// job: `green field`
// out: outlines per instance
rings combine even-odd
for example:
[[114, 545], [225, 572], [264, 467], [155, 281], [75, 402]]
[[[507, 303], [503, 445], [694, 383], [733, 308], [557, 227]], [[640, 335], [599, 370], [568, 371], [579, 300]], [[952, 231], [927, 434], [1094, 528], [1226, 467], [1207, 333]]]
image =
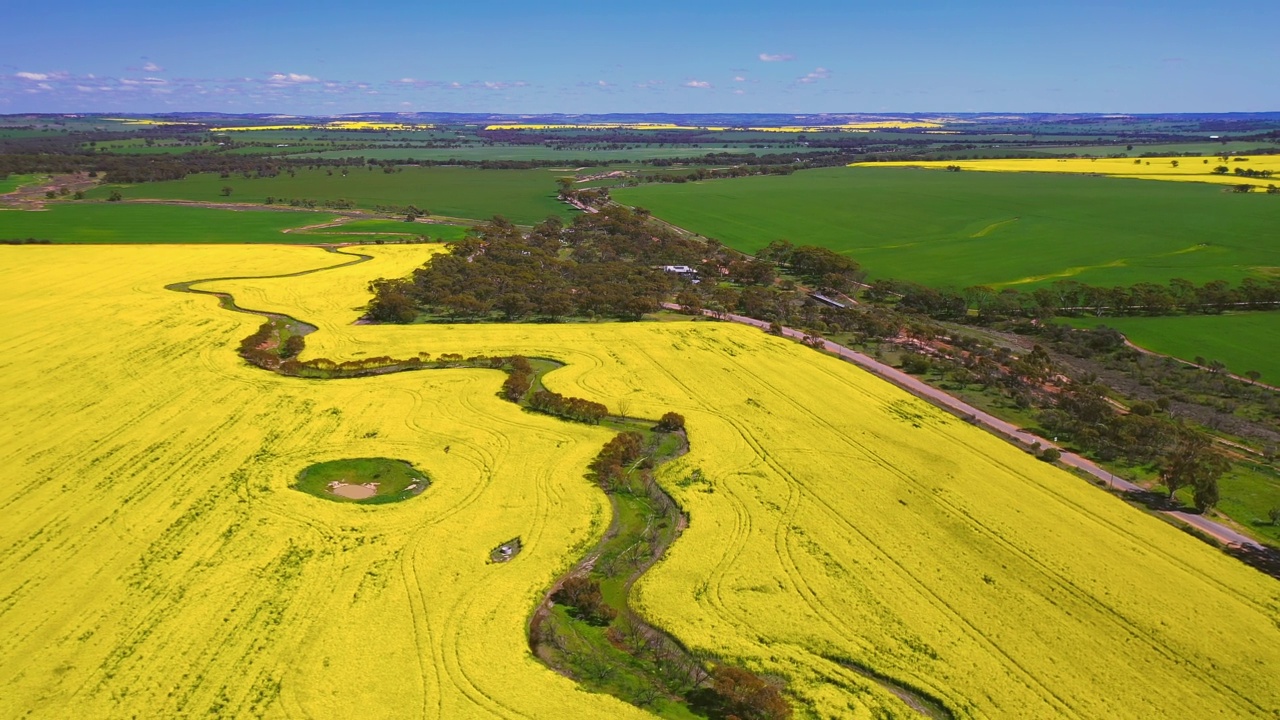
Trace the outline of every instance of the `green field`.
[[374, 233], [387, 236], [405, 236], [409, 237], [424, 236], [440, 240], [457, 240], [465, 236], [468, 226], [434, 223], [409, 223], [399, 220], [369, 219], [367, 220], [358, 220], [331, 227], [323, 227], [308, 231], [308, 234], [343, 235]]
[[[380, 504], [402, 501], [418, 495], [426, 488], [428, 481], [427, 475], [404, 460], [375, 457], [336, 460], [314, 464], [302, 470], [293, 485], [294, 489], [331, 501], [345, 503]], [[333, 483], [348, 485], [361, 485], [368, 483], [376, 486], [371, 497], [355, 498], [332, 492]]]
[[[336, 217], [327, 213], [264, 211], [231, 211], [218, 209], [147, 204], [52, 203], [44, 211], [0, 210], [0, 239], [46, 239], [58, 243], [315, 243], [319, 239], [314, 235], [281, 233], [284, 229], [331, 221]], [[340, 241], [336, 237], [323, 240]]]
[[327, 149], [326, 145], [310, 143], [300, 143], [298, 144], [291, 144], [283, 148], [272, 145], [250, 145], [228, 149], [223, 152], [228, 155], [268, 155], [293, 157], [303, 153], [308, 153]]
[[1219, 279], [1231, 281], [1280, 269], [1280, 249], [1273, 236], [1280, 223], [1280, 199], [1262, 194], [1237, 195], [1206, 184], [1027, 174], [929, 172], [905, 168], [830, 168], [777, 177], [754, 177], [681, 184], [656, 184], [614, 190], [617, 201], [650, 209], [659, 217], [750, 253], [777, 239], [826, 246], [851, 255], [877, 277], [903, 278], [938, 286], [1000, 285], [1023, 287], [1065, 278], [1098, 285], [1122, 285], [1180, 277], [1197, 282]]
[[1280, 544], [1280, 527], [1269, 521], [1269, 512], [1274, 508], [1280, 508], [1280, 474], [1275, 467], [1266, 463], [1237, 463], [1220, 481], [1222, 499], [1216, 510], [1250, 528], [1254, 534], [1266, 538], [1272, 544]]
[[35, 181], [42, 176], [38, 175], [22, 174], [24, 175], [15, 174], [0, 178], [0, 194], [4, 194], [12, 192], [21, 186]]
[[381, 143], [386, 142], [409, 143], [456, 139], [460, 136], [458, 132], [447, 130], [416, 130], [412, 131], [398, 130], [381, 131], [333, 130], [313, 128], [308, 129], [233, 131], [210, 131], [210, 135], [220, 142], [228, 140], [241, 143], [297, 143], [301, 142], [324, 143]]
[[86, 143], [81, 147], [88, 152], [98, 152], [120, 154], [183, 154], [200, 151], [209, 152], [217, 150], [219, 146], [208, 144], [189, 144], [172, 141], [154, 141], [149, 145], [142, 139], [128, 139], [126, 140], [98, 141], [92, 144]]
[[[287, 172], [273, 178], [220, 177], [212, 173], [193, 175], [177, 181], [154, 182], [128, 186], [103, 185], [87, 194], [92, 198], [106, 198], [112, 190], [120, 190], [125, 199], [144, 198], [177, 199], [217, 202], [263, 202], [267, 196], [286, 199], [349, 200], [364, 208], [380, 205], [416, 206], [434, 215], [484, 219], [500, 214], [517, 223], [533, 224], [553, 215], [568, 217], [575, 211], [557, 200], [555, 178], [564, 173], [546, 170], [485, 170], [455, 167], [407, 167], [398, 172], [386, 173], [380, 168], [352, 167], [346, 177], [338, 169], [299, 170], [292, 178]], [[230, 197], [221, 194], [224, 187], [233, 188]]]
[[1134, 343], [1144, 348], [1190, 361], [1198, 357], [1223, 362], [1229, 372], [1242, 376], [1250, 370], [1262, 373], [1262, 382], [1280, 386], [1280, 357], [1277, 353], [1277, 340], [1280, 336], [1280, 312], [1250, 312], [1236, 314], [1165, 317], [1122, 317], [1061, 319], [1075, 327], [1090, 328], [1105, 325], [1123, 333]]

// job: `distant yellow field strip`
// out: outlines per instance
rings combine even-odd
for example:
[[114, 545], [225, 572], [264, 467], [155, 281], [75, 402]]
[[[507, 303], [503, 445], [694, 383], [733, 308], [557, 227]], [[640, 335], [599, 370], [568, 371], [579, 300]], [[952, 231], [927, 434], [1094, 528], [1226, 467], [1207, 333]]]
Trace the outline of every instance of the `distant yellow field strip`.
[[[1248, 184], [1263, 187], [1274, 184], [1280, 186], [1280, 155], [1254, 155], [1250, 156], [1230, 156], [1225, 162], [1222, 157], [1103, 158], [1045, 158], [873, 162], [853, 163], [848, 167], [916, 167], [930, 169], [944, 169], [948, 167], [958, 167], [965, 171], [1088, 174], [1154, 180], [1204, 182], [1234, 185]], [[1259, 174], [1270, 172], [1271, 177], [1249, 176], [1250, 172]]]
[[418, 124], [384, 123], [357, 121], [339, 121], [320, 124], [290, 124], [251, 126], [232, 126], [209, 128], [214, 132], [264, 131], [271, 130], [383, 130], [414, 131], [431, 129], [436, 126], [429, 124]]
[[576, 124], [532, 124], [516, 123], [494, 124], [486, 126], [484, 130], [549, 130], [572, 129], [618, 129], [641, 130], [687, 130], [718, 131], [744, 131], [790, 133], [827, 132], [867, 132], [879, 129], [931, 129], [944, 127], [940, 121], [891, 121], [874, 121], [828, 125], [758, 126], [733, 127], [727, 126], [695, 126], [659, 123], [598, 123]]

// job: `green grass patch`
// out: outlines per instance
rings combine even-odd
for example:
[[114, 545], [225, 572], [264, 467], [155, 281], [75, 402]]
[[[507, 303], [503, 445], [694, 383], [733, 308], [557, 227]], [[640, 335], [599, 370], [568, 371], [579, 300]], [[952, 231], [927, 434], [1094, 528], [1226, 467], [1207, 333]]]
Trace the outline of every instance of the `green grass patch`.
[[143, 155], [174, 154], [185, 154], [195, 152], [212, 152], [221, 149], [216, 144], [206, 143], [191, 144], [174, 141], [163, 141], [147, 144], [145, 140], [137, 139], [125, 139], [127, 140], [101, 141], [93, 144], [85, 143], [82, 148], [90, 152], [98, 152], [116, 154]]
[[[377, 206], [415, 206], [436, 215], [485, 220], [499, 214], [518, 224], [534, 224], [552, 215], [568, 218], [575, 210], [557, 200], [556, 178], [563, 174], [544, 170], [485, 170], [457, 167], [402, 167], [399, 172], [386, 173], [381, 168], [349, 167], [344, 177], [341, 169], [298, 170], [294, 176], [284, 172], [273, 178], [245, 178], [241, 175], [224, 178], [215, 173], [195, 174], [181, 180], [125, 185], [103, 185], [86, 194], [91, 198], [106, 198], [114, 190], [119, 190], [125, 199], [145, 198], [194, 200], [198, 201], [263, 203], [268, 196], [282, 199], [349, 200], [362, 208], [371, 209]], [[231, 195], [223, 195], [223, 187], [231, 187]]]
[[429, 477], [406, 461], [376, 457], [338, 460], [311, 465], [300, 472], [293, 488], [320, 498], [337, 502], [365, 504], [383, 504], [402, 501], [420, 494], [429, 484]]
[[14, 191], [22, 186], [36, 181], [42, 177], [41, 175], [23, 174], [14, 174], [0, 179], [0, 194], [6, 194]]
[[854, 257], [876, 277], [902, 278], [936, 286], [962, 287], [980, 284], [1025, 288], [1066, 278], [1097, 285], [1123, 285], [1181, 277], [1198, 283], [1218, 279], [1233, 281], [1280, 269], [1280, 247], [1273, 242], [1274, 228], [1280, 225], [1280, 200], [1264, 194], [1234, 194], [1208, 184], [1038, 174], [948, 173], [901, 168], [833, 168], [803, 171], [784, 177], [753, 177], [680, 184], [658, 184], [613, 190], [617, 201], [651, 209], [658, 217], [750, 253], [777, 239], [825, 246]]
[[1105, 325], [1123, 333], [1134, 343], [1149, 350], [1194, 362], [1196, 357], [1223, 362], [1229, 372], [1243, 376], [1249, 371], [1260, 371], [1262, 382], [1280, 386], [1280, 355], [1266, 338], [1280, 338], [1280, 312], [1250, 312], [1229, 314], [1158, 317], [1061, 318], [1057, 320], [1079, 328], [1093, 328]]
[[0, 238], [20, 238], [33, 237], [61, 243], [105, 243], [138, 244], [163, 243], [314, 243], [327, 239], [308, 234], [284, 234], [284, 229], [331, 221], [336, 217], [328, 213], [261, 211], [257, 210], [235, 211], [220, 209], [149, 204], [57, 202], [48, 204], [44, 211], [0, 210]]
[[1247, 527], [1256, 535], [1276, 545], [1280, 545], [1280, 526], [1272, 522], [1268, 516], [1271, 511], [1280, 507], [1280, 475], [1276, 468], [1260, 463], [1240, 462], [1233, 465], [1232, 469], [1218, 481], [1222, 498], [1216, 510]]
[[335, 226], [318, 228], [306, 232], [310, 234], [323, 235], [345, 235], [369, 233], [376, 233], [381, 235], [414, 237], [427, 236], [434, 240], [450, 241], [464, 238], [469, 226], [439, 224], [435, 223], [412, 223], [396, 220], [376, 219], [354, 221]]

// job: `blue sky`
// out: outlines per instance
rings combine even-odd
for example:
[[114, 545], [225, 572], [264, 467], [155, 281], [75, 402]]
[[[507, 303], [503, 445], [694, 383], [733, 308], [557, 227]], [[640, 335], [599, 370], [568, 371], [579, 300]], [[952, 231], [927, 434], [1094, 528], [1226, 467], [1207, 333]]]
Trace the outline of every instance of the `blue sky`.
[[909, 2], [679, 2], [656, 0], [640, 3], [453, 2], [212, 2], [149, 1], [34, 3], [0, 0], [4, 25], [0, 54], [0, 113], [212, 111], [327, 114], [368, 111], [549, 112], [1207, 112], [1280, 110], [1280, 45], [1267, 39], [1280, 25], [1280, 4], [1259, 2], [1225, 14], [1202, 2]]

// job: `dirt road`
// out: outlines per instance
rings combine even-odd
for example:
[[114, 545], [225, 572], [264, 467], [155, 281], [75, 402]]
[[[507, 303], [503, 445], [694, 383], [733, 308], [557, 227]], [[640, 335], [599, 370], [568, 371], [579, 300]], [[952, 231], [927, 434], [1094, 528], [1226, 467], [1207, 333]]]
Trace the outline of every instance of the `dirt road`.
[[[1142, 493], [1146, 490], [1113, 474], [1089, 460], [968, 404], [908, 374], [868, 356], [838, 344], [823, 340], [822, 349], [843, 358], [913, 394], [951, 411], [1006, 438], [1028, 447], [1036, 442], [1043, 448], [1055, 448], [1061, 452], [1060, 463], [1079, 469], [1107, 483], [1110, 487], [1128, 492]], [[1235, 530], [1197, 514], [1180, 511], [1158, 511], [1200, 531], [1226, 545], [1263, 549], [1262, 545]], [[768, 330], [769, 323], [745, 316], [704, 310], [703, 315]], [[806, 332], [783, 327], [782, 336], [801, 340], [809, 336]], [[673, 303], [663, 303], [664, 308], [680, 311], [680, 306]]]

